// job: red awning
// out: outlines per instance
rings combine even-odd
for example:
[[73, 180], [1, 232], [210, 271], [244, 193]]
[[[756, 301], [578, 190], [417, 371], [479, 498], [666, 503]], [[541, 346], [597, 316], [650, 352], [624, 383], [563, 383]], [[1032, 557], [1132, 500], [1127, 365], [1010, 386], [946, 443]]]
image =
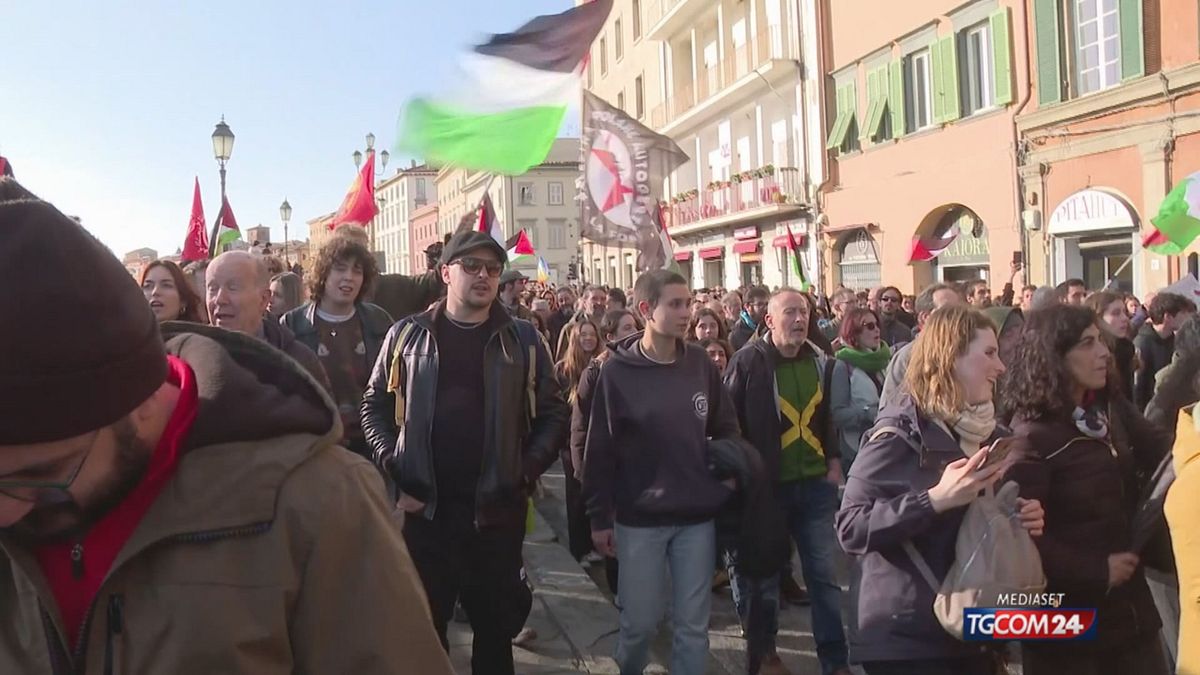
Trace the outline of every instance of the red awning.
[[677, 261], [685, 261], [690, 260], [693, 255], [691, 251], [679, 251], [674, 253], [674, 259]]
[[724, 249], [721, 247], [716, 247], [712, 248], [707, 248], [699, 250], [699, 257], [705, 260], [718, 259], [723, 257], [724, 253]]
[[756, 239], [756, 240], [735, 241], [733, 248], [734, 253], [743, 254], [753, 253], [759, 250], [760, 241]]
[[[772, 242], [772, 246], [776, 248], [787, 248], [788, 244], [788, 237], [786, 234], [775, 237]], [[798, 247], [804, 247], [806, 242], [806, 233], [793, 233], [796, 243]]]

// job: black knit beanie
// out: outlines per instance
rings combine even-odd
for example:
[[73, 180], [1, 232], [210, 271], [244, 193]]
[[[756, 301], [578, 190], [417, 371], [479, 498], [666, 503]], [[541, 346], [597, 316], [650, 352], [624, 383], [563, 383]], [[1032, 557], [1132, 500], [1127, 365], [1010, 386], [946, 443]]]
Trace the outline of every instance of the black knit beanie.
[[[0, 334], [0, 446], [49, 442], [78, 436], [111, 425], [133, 411], [165, 383], [167, 370], [166, 357], [157, 322], [136, 282], [111, 252], [73, 220], [42, 200], [20, 198], [0, 203], [0, 315], [5, 323]], [[29, 194], [9, 179], [0, 178], [0, 195]]]

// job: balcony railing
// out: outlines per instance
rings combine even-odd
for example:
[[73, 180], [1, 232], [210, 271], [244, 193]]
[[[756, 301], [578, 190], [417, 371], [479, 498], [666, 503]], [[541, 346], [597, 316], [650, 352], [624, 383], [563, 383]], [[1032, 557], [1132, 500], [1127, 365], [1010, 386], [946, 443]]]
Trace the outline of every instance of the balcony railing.
[[670, 124], [689, 111], [734, 84], [759, 67], [772, 60], [786, 58], [781, 26], [768, 26], [749, 41], [726, 52], [724, 59], [715, 63], [700, 65], [694, 86], [690, 83], [679, 86], [671, 97], [652, 112], [652, 124], [657, 128]]
[[714, 183], [703, 189], [690, 191], [672, 198], [668, 212], [668, 228], [674, 228], [770, 206], [795, 205], [803, 203], [804, 196], [800, 184], [799, 169], [790, 167], [775, 169], [771, 175], [756, 175], [764, 170], [747, 172], [750, 176], [740, 181], [723, 181]]

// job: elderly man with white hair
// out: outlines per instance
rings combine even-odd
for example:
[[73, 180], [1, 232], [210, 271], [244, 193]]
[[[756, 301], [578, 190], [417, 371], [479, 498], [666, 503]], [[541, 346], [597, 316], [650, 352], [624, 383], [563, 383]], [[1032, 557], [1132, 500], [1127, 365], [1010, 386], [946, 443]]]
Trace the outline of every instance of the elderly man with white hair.
[[331, 390], [328, 378], [315, 353], [302, 343], [297, 342], [290, 330], [269, 318], [267, 311], [271, 298], [269, 269], [261, 258], [244, 251], [229, 251], [215, 258], [207, 269], [205, 286], [206, 304], [212, 325], [257, 337], [292, 357], [311, 374], [327, 391]]

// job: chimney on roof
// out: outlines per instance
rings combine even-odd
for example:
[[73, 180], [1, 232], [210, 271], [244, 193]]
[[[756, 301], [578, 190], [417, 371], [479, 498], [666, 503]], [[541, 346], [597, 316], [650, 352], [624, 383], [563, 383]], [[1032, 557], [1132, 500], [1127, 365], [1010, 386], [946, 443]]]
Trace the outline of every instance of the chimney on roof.
[[416, 168], [417, 165], [415, 159], [410, 159], [410, 168]]

